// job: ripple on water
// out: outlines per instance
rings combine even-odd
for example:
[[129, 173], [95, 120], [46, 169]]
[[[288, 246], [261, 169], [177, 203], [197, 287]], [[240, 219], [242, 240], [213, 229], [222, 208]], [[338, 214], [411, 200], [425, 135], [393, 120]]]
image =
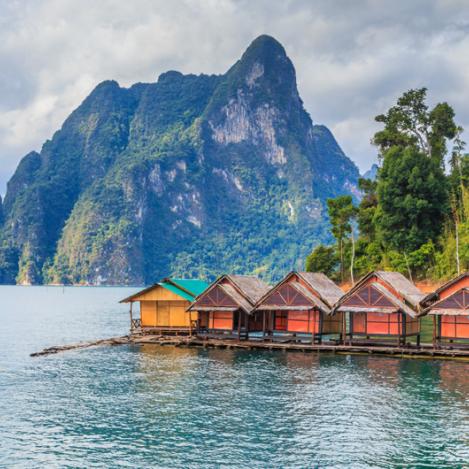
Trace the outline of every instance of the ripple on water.
[[[53, 333], [50, 325], [41, 333], [42, 322], [37, 319], [52, 314], [39, 311], [29, 326], [34, 329], [34, 339], [27, 335], [27, 344], [16, 348], [15, 344], [24, 337], [28, 322], [21, 319], [21, 333], [10, 325], [8, 332], [0, 331], [0, 358], [5, 364], [0, 366], [0, 467], [214, 467], [258, 468], [311, 467], [463, 467], [469, 460], [469, 372], [466, 363], [408, 360], [374, 357], [320, 355], [314, 354], [168, 348], [151, 346], [97, 348], [32, 359], [26, 353], [57, 342], [44, 343]], [[101, 289], [106, 301], [97, 309], [89, 305], [79, 307], [88, 290], [65, 292], [73, 297], [77, 314], [83, 315], [83, 322], [72, 322], [77, 331], [62, 332], [69, 309], [56, 310], [53, 326], [63, 339], [112, 335], [126, 330], [127, 313], [114, 307], [116, 300], [129, 291]], [[90, 303], [100, 296], [92, 289]], [[56, 302], [63, 299], [53, 290]]]

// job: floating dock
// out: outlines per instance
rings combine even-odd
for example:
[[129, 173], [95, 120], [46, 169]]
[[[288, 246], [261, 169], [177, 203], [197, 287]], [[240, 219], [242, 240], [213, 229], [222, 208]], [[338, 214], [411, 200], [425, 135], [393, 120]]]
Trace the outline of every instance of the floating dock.
[[454, 360], [469, 361], [469, 349], [447, 348], [436, 349], [430, 344], [423, 344], [419, 347], [413, 346], [368, 345], [364, 344], [340, 345], [331, 343], [315, 344], [301, 343], [267, 342], [256, 340], [244, 340], [240, 341], [229, 339], [202, 338], [191, 336], [130, 335], [60, 346], [50, 347], [30, 355], [34, 357], [48, 355], [70, 350], [101, 346], [134, 345], [146, 345], [229, 349], [287, 351], [293, 351], [307, 353], [324, 353], [347, 354], [378, 355], [392, 356], [398, 358], [452, 359]]

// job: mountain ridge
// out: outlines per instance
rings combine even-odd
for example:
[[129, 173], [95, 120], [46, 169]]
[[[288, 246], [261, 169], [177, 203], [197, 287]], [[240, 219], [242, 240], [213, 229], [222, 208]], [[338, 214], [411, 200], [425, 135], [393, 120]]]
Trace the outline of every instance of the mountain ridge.
[[326, 199], [343, 193], [357, 194], [358, 169], [343, 153], [330, 131], [324, 126], [314, 125], [298, 94], [295, 70], [282, 45], [269, 36], [260, 36], [252, 42], [240, 59], [223, 75], [185, 75], [176, 71], [163, 72], [155, 83], [138, 83], [123, 89], [114, 79], [101, 82], [44, 145], [40, 153], [31, 152], [22, 159], [9, 183], [2, 207], [3, 215], [0, 256], [0, 283], [41, 283], [142, 284], [170, 274], [211, 278], [221, 272], [256, 273], [275, 279], [285, 270], [296, 267], [316, 242], [327, 238], [324, 204]]

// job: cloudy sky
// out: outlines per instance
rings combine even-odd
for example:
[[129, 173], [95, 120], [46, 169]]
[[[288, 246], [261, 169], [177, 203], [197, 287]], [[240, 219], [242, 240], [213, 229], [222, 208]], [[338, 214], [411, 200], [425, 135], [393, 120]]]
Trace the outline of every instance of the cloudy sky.
[[70, 112], [85, 98], [99, 81], [115, 78], [123, 87], [139, 81], [155, 81], [160, 73], [172, 68], [187, 73], [224, 73], [258, 34], [267, 33], [277, 38], [285, 47], [296, 68], [300, 93], [314, 122], [329, 125], [346, 153], [365, 171], [375, 159], [375, 149], [368, 143], [376, 128], [373, 117], [387, 109], [403, 91], [413, 87], [428, 86], [431, 102], [446, 100], [455, 108], [459, 122], [469, 130], [469, 1], [465, 0], [318, 0], [198, 0], [119, 0], [0, 0], [0, 194], [4, 194], [6, 183], [22, 156], [33, 149], [40, 150], [42, 143], [56, 131]]

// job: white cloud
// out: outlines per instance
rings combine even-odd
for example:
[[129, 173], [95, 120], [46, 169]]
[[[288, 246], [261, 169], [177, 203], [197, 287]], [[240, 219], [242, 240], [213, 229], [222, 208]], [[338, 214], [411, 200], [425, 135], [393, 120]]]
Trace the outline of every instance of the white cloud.
[[314, 121], [328, 125], [346, 152], [365, 171], [371, 164], [377, 152], [368, 142], [377, 127], [372, 117], [386, 110], [403, 91], [411, 87], [427, 85], [432, 101], [446, 100], [453, 106], [462, 125], [469, 128], [469, 53], [469, 5], [463, 0], [399, 0], [391, 3], [385, 0], [339, 0], [272, 2], [268, 0], [189, 0], [170, 2], [164, 0], [102, 1], [46, 0], [0, 1], [0, 194], [21, 156], [33, 149], [40, 150], [42, 143], [58, 129], [66, 117], [101, 80], [116, 79], [123, 87], [139, 81], [154, 81], [160, 73], [172, 68], [187, 73], [222, 73], [237, 60], [253, 38], [262, 33], [272, 34], [284, 45], [296, 68], [300, 93]]

